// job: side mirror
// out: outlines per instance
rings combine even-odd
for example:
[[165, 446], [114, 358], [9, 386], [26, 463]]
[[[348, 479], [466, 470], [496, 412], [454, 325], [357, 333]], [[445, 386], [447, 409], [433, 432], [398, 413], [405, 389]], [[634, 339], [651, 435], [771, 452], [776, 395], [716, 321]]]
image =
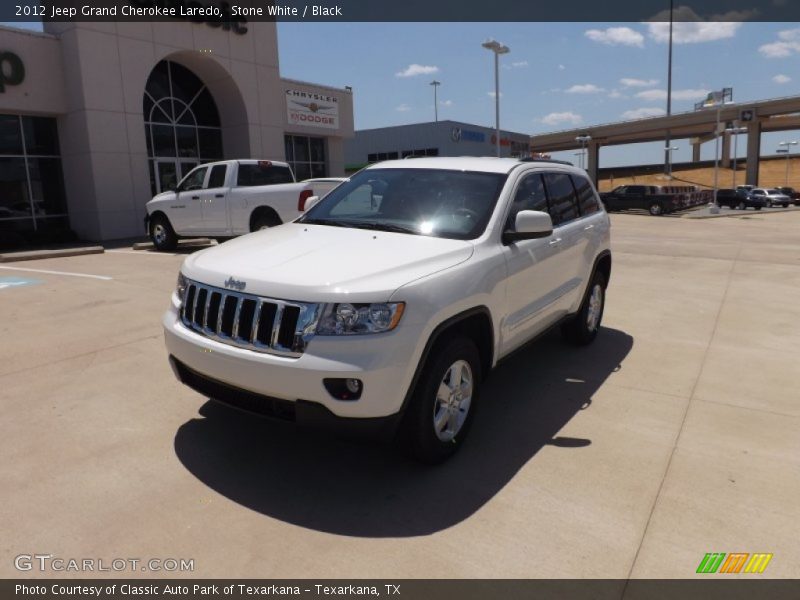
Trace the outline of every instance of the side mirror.
[[310, 197], [306, 199], [304, 206], [304, 212], [306, 212], [319, 202], [320, 198], [320, 196], [310, 196]]
[[549, 214], [541, 211], [524, 210], [517, 213], [515, 221], [515, 231], [503, 231], [502, 240], [505, 245], [519, 240], [538, 239], [548, 237], [553, 234], [553, 225], [552, 220]]

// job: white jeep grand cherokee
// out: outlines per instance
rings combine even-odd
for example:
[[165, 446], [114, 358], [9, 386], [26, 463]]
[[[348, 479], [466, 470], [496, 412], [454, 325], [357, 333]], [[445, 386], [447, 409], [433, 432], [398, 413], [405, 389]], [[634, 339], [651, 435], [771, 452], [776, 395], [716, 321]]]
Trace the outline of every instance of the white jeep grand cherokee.
[[251, 412], [344, 431], [362, 431], [397, 438], [422, 461], [438, 462], [456, 451], [465, 438], [478, 401], [480, 383], [499, 360], [557, 323], [569, 341], [586, 345], [598, 334], [611, 267], [608, 217], [586, 173], [563, 162], [489, 158], [426, 158], [378, 163], [355, 174], [295, 221], [192, 254], [183, 264], [171, 305], [163, 320], [170, 362], [179, 380], [206, 396]]

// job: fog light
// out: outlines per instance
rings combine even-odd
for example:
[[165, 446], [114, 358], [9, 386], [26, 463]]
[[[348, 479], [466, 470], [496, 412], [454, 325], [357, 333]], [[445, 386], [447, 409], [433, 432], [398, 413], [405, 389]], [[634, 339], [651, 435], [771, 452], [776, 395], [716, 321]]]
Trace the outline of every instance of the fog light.
[[358, 400], [362, 394], [364, 386], [361, 380], [353, 378], [327, 378], [323, 380], [324, 386], [330, 395], [337, 400], [350, 401]]

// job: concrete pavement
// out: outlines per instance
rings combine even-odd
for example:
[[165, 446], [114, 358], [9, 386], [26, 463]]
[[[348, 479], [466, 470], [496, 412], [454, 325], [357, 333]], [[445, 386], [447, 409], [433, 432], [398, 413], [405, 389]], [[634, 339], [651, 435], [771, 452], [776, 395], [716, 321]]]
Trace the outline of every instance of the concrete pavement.
[[[38, 282], [0, 289], [0, 449], [1, 455], [0, 576], [77, 576], [81, 573], [17, 572], [12, 561], [19, 554], [45, 553], [64, 558], [194, 558], [194, 571], [169, 575], [201, 577], [327, 578], [594, 577], [690, 578], [706, 552], [774, 552], [763, 577], [800, 577], [800, 357], [800, 211], [777, 215], [701, 220], [612, 215], [614, 263], [603, 330], [593, 346], [575, 351], [551, 334], [501, 364], [484, 386], [481, 410], [467, 444], [451, 462], [436, 468], [418, 466], [386, 448], [324, 438], [218, 407], [176, 382], [167, 364], [159, 323], [183, 256], [114, 249], [104, 254], [0, 265], [0, 277], [33, 278]], [[162, 572], [122, 572], [118, 576], [162, 576]]]

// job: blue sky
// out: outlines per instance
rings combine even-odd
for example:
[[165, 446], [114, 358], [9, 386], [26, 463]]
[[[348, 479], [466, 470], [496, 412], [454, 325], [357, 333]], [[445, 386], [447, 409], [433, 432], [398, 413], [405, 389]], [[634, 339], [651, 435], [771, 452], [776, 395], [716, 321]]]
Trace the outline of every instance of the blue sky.
[[[283, 76], [338, 86], [353, 86], [356, 129], [433, 120], [433, 93], [429, 81], [439, 80], [439, 118], [494, 126], [494, 82], [492, 54], [480, 46], [490, 36], [510, 46], [511, 53], [501, 57], [501, 127], [531, 134], [616, 121], [637, 116], [664, 114], [667, 67], [666, 24], [614, 23], [284, 23], [278, 24], [281, 72]], [[733, 86], [735, 102], [800, 94], [800, 23], [676, 23], [673, 63], [673, 112], [690, 110], [710, 90]], [[601, 152], [601, 166], [663, 161], [663, 143], [611, 147]], [[762, 154], [773, 154], [780, 140], [798, 138], [799, 132], [764, 135]], [[691, 160], [689, 141], [679, 141], [674, 162]], [[713, 144], [704, 144], [702, 158], [713, 159]], [[739, 152], [743, 155], [747, 138], [739, 138]]]
[[[509, 46], [512, 52], [501, 57], [501, 127], [529, 134], [617, 121], [664, 113], [667, 69], [666, 24], [616, 23], [320, 23], [278, 23], [281, 74], [286, 77], [342, 87], [353, 87], [356, 129], [429, 121], [434, 117], [433, 89], [429, 84], [434, 78], [443, 84], [439, 87], [439, 118], [494, 126], [494, 78], [492, 54], [480, 45], [491, 36]], [[709, 91], [732, 86], [736, 102], [800, 94], [800, 23], [676, 23], [673, 68], [673, 112], [687, 111]], [[601, 166], [662, 162], [663, 143], [611, 147], [601, 151]], [[800, 139], [800, 131], [763, 135], [762, 155], [773, 155], [779, 141]], [[688, 140], [675, 142], [674, 162], [691, 160]], [[713, 159], [714, 144], [704, 144], [702, 159]], [[745, 152], [746, 138], [742, 135], [738, 143], [740, 156]], [[559, 157], [576, 160], [570, 153]]]

